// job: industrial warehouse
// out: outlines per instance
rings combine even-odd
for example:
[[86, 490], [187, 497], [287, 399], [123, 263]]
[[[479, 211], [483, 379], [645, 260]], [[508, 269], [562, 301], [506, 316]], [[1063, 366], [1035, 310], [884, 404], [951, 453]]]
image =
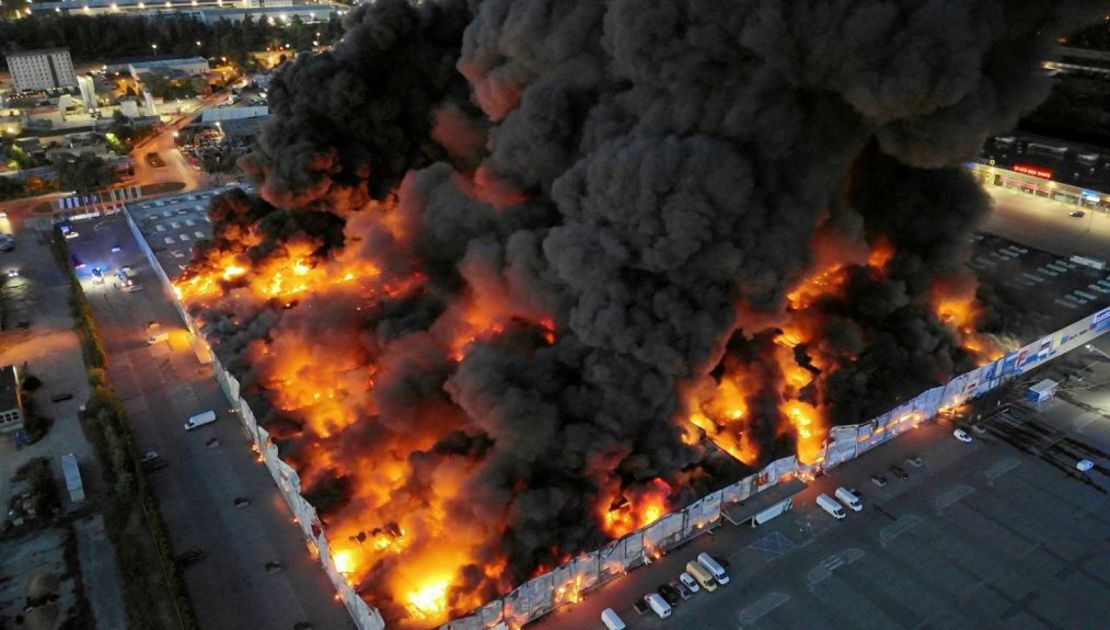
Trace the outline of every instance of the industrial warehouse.
[[[481, 605], [469, 616], [449, 621], [442, 627], [454, 630], [476, 630], [493, 627], [518, 627], [560, 607], [580, 600], [586, 593], [638, 567], [651, 563], [672, 549], [724, 523], [747, 526], [761, 524], [790, 510], [793, 496], [806, 487], [803, 481], [851, 460], [905, 432], [976, 399], [1074, 349], [1088, 344], [1110, 328], [1110, 275], [1100, 281], [1108, 289], [1096, 303], [1102, 305], [1099, 311], [1009, 352], [864, 423], [831, 427], [828, 439], [820, 445], [816, 463], [806, 464], [789, 456], [670, 513], [660, 511], [641, 527], [593, 551], [579, 554], [514, 589], [505, 596]], [[239, 416], [306, 537], [318, 551], [319, 558], [360, 630], [382, 628], [386, 625], [381, 613], [362, 599], [350, 582], [346, 557], [334, 552], [316, 509], [303, 495], [300, 474], [280, 457], [277, 446], [242, 393], [240, 381], [215, 360], [215, 373], [221, 388], [239, 411]], [[125, 209], [128, 223], [192, 332], [201, 337], [202, 331], [177, 298], [175, 285], [185, 268], [181, 242], [211, 238], [205, 203], [227, 188], [128, 204]], [[1039, 383], [1029, 391], [1045, 387]]]
[[[57, 183], [5, 187], [3, 287], [7, 352], [25, 426], [1, 443], [38, 462], [24, 472], [37, 488], [63, 475], [71, 510], [111, 505], [104, 522], [121, 569], [75, 580], [92, 602], [55, 605], [81, 626], [437, 630], [885, 627], [1086, 627], [1109, 615], [1110, 587], [1097, 578], [1108, 549], [1110, 473], [1110, 168], [1097, 100], [1106, 77], [1080, 64], [1052, 65], [1067, 49], [1110, 49], [1101, 2], [1033, 2], [761, 3], [380, 0], [351, 7], [318, 26], [301, 20], [179, 21], [167, 16], [77, 15], [16, 10], [0, 26], [24, 48], [68, 45], [78, 63], [106, 48], [172, 53], [194, 65], [221, 65], [200, 85], [161, 85], [164, 100], [189, 87], [198, 97], [140, 131], [113, 117], [116, 151], [135, 167], [107, 186], [108, 168], [59, 169]], [[14, 581], [0, 588], [0, 626], [24, 605], [51, 604]], [[222, 118], [260, 114], [237, 145], [214, 149]], [[108, 555], [89, 548], [97, 518], [75, 536], [85, 574]], [[88, 36], [104, 23], [133, 25], [144, 36], [113, 43]], [[34, 163], [13, 128], [1, 148], [20, 171]], [[65, 354], [75, 379], [19, 377], [59, 373], [47, 361]], [[36, 492], [16, 490], [20, 509]]]

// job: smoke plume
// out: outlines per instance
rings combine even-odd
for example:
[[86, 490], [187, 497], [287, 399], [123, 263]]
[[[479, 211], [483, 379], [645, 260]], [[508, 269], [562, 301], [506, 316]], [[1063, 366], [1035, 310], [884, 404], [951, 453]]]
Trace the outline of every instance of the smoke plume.
[[214, 235], [177, 286], [221, 356], [269, 412], [263, 419], [322, 510], [339, 563], [389, 619], [420, 627], [466, 611], [542, 570], [631, 530], [778, 457], [794, 453], [806, 464], [818, 464], [828, 425], [865, 420], [982, 359], [990, 351], [976, 336], [975, 282], [961, 266], [967, 235], [988, 207], [984, 196], [960, 167], [989, 135], [1007, 129], [1045, 97], [1049, 85], [1039, 66], [1054, 39], [1097, 12], [1090, 2], [1023, 0], [797, 0], [427, 1], [381, 0], [352, 10], [344, 39], [329, 53], [302, 55], [279, 71], [271, 90], [273, 118], [245, 163], [260, 198], [233, 192], [213, 202]]

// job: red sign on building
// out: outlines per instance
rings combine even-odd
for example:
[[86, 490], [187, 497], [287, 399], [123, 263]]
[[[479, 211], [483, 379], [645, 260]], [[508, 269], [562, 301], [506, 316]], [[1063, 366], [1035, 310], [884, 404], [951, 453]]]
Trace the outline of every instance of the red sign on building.
[[1025, 174], [1047, 179], [1052, 179], [1053, 171], [1042, 168], [1029, 165], [1019, 164], [1012, 164], [1012, 170], [1019, 173]]

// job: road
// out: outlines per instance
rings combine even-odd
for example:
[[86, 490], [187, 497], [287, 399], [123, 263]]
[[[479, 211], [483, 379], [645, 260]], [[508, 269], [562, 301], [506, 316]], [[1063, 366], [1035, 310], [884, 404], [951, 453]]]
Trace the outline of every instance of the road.
[[[57, 267], [50, 249], [34, 230], [28, 228], [17, 231], [15, 251], [1, 253], [4, 271], [19, 269], [19, 277], [3, 277], [0, 298], [3, 315], [0, 319], [0, 365], [24, 365], [43, 381], [43, 387], [29, 396], [37, 412], [51, 418], [53, 425], [42, 440], [18, 450], [10, 436], [0, 437], [0, 505], [8, 506], [12, 475], [23, 464], [35, 457], [46, 457], [58, 482], [63, 478], [60, 461], [62, 455], [72, 453], [76, 456], [82, 475], [86, 498], [84, 504], [74, 504], [65, 491], [61, 495], [63, 509], [70, 511], [101, 502], [110, 489], [104, 478], [103, 465], [85, 434], [78, 419], [78, 408], [89, 396], [86, 366], [69, 305], [69, 276]], [[125, 611], [114, 549], [105, 540], [102, 516], [98, 513], [73, 522], [85, 592], [98, 627], [122, 629]], [[50, 399], [57, 394], [70, 394], [72, 399], [55, 402]], [[21, 323], [30, 324], [27, 329], [18, 328]]]
[[[305, 621], [318, 629], [344, 629], [353, 626], [320, 565], [310, 556], [302, 535], [270, 476], [250, 448], [250, 442], [215, 381], [210, 367], [200, 365], [190, 348], [186, 329], [131, 235], [121, 215], [76, 224], [81, 236], [66, 242], [87, 266], [81, 279], [109, 355], [111, 383], [125, 404], [140, 450], [156, 449], [169, 466], [151, 473], [151, 483], [177, 552], [196, 549], [206, 552], [207, 558], [183, 570], [187, 588], [202, 628], [287, 629]], [[135, 281], [143, 290], [127, 294], [117, 287], [112, 272], [121, 265], [130, 265], [139, 273]], [[182, 424], [187, 417], [209, 409], [217, 411], [219, 421], [191, 432], [184, 432]], [[169, 333], [169, 341], [148, 345], [145, 323], [156, 318]], [[93, 285], [88, 274], [96, 264], [108, 269], [106, 285]], [[267, 562], [280, 562], [282, 569], [274, 574], [266, 570]], [[248, 498], [249, 505], [238, 509], [235, 499]], [[123, 251], [112, 254], [111, 245], [119, 244]]]
[[993, 209], [979, 229], [1015, 241], [1063, 256], [1078, 254], [1110, 261], [1110, 212], [1085, 210], [1085, 217], [1071, 217], [1070, 213], [1076, 210], [1075, 206], [1028, 194], [994, 186], [985, 188], [993, 200]]
[[[583, 602], [563, 608], [528, 627], [538, 630], [601, 628], [600, 610], [613, 607], [632, 630], [663, 628], [1101, 628], [1110, 612], [1110, 583], [1104, 577], [1110, 555], [1110, 510], [1105, 443], [1110, 406], [1110, 361], [1102, 360], [1100, 371], [1088, 374], [1086, 396], [1106, 403], [1099, 408], [1078, 407], [1061, 399], [1034, 411], [1038, 423], [1050, 428], [1060, 448], [1022, 449], [1010, 441], [1012, 433], [1001, 421], [987, 421], [987, 432], [966, 445], [951, 437], [952, 426], [930, 423], [877, 448], [821, 477], [795, 498], [793, 510], [756, 529], [726, 525], [673, 551], [650, 566], [640, 568], [588, 594]], [[685, 563], [704, 550], [730, 563], [731, 583], [712, 593], [702, 592], [679, 604], [669, 620], [633, 612], [632, 602], [678, 575]], [[838, 522], [815, 506], [815, 496], [841, 485], [858, 488], [866, 505]], [[1086, 476], [1074, 471], [1076, 443], [1096, 453], [1097, 468]], [[908, 482], [897, 479], [885, 469], [899, 463], [910, 475]], [[877, 471], [889, 478], [887, 485], [877, 488], [868, 478]], [[911, 454], [923, 457], [923, 468], [903, 463]], [[1097, 353], [1076, 351], [1083, 363], [1090, 364]], [[1102, 338], [1100, 348], [1110, 350], [1110, 338]]]
[[[117, 182], [117, 186], [129, 186], [179, 182], [183, 183], [185, 191], [200, 189], [209, 186], [209, 176], [190, 164], [176, 147], [173, 134], [189, 124], [207, 108], [218, 105], [229, 96], [225, 93], [218, 93], [204, 98], [196, 112], [181, 117], [164, 126], [158, 134], [135, 146], [130, 155], [134, 166], [134, 175]], [[0, 202], [0, 210], [7, 214], [7, 220], [0, 218], [0, 233], [12, 233], [20, 229], [23, 222], [32, 216], [32, 208], [44, 202], [49, 202], [68, 196], [64, 193], [52, 193], [34, 197], [17, 199]], [[166, 164], [161, 167], [152, 167], [144, 157], [150, 152], [157, 152]]]
[[[228, 98], [228, 93], [217, 93], [203, 98], [197, 111], [182, 117], [164, 126], [158, 134], [136, 145], [130, 156], [136, 173], [124, 183], [133, 184], [147, 184], [165, 182], [184, 182], [186, 191], [208, 186], [208, 177], [203, 171], [193, 168], [176, 147], [174, 133], [191, 123], [207, 108], [216, 106]], [[145, 155], [150, 152], [157, 152], [166, 164], [161, 167], [153, 167], [147, 161]]]

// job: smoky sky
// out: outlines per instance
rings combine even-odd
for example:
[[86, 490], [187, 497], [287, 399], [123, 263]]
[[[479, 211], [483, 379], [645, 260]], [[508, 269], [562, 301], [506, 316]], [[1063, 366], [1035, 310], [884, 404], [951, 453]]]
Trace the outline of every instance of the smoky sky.
[[[443, 435], [436, 447], [410, 454], [418, 474], [406, 492], [426, 492], [436, 469], [462, 459], [470, 466], [463, 499], [448, 506], [455, 516], [490, 533], [475, 558], [507, 554], [513, 583], [560, 556], [603, 544], [595, 513], [599, 497], [662, 477], [679, 489], [675, 504], [735, 480], [737, 472], [706, 447], [683, 444], [676, 421], [683, 382], [710, 374], [723, 361], [762, 372], [774, 320], [786, 311], [784, 295], [814, 261], [813, 238], [823, 229], [869, 244], [885, 238], [897, 251], [884, 276], [850, 268], [845, 296], [813, 305], [819, 334], [808, 350], [843, 360], [821, 376], [823, 396], [835, 423], [861, 422], [970, 364], [955, 335], [927, 307], [933, 281], [960, 268], [967, 235], [988, 207], [983, 195], [960, 168], [990, 135], [1009, 129], [1047, 95], [1050, 83], [1040, 67], [1057, 36], [1100, 14], [1106, 3], [1027, 0], [801, 0], [425, 1], [383, 0], [350, 11], [347, 34], [332, 52], [301, 56], [278, 71], [270, 92], [271, 120], [245, 164], [262, 199], [237, 195], [215, 202], [216, 240], [193, 261], [198, 273], [220, 252], [245, 247], [252, 265], [280, 252], [287, 239], [311, 239], [320, 258], [373, 260], [385, 283], [419, 276], [419, 287], [357, 309], [330, 293], [300, 296], [296, 305], [254, 303], [230, 296], [203, 311], [221, 354], [251, 383], [248, 342], [295, 333], [312, 340], [333, 330], [350, 336], [359, 361], [382, 366], [356, 422], [332, 439], [367, 449], [425, 429]], [[459, 361], [445, 351], [467, 304], [497, 311], [504, 324], [498, 334], [480, 334]], [[773, 443], [774, 403], [760, 390], [758, 436]], [[466, 571], [467, 589], [496, 593], [477, 568]], [[241, 245], [240, 230], [253, 224], [266, 236], [260, 244]], [[550, 321], [556, 340], [543, 342], [544, 319]], [[397, 603], [378, 597], [374, 602], [395, 614]]]

